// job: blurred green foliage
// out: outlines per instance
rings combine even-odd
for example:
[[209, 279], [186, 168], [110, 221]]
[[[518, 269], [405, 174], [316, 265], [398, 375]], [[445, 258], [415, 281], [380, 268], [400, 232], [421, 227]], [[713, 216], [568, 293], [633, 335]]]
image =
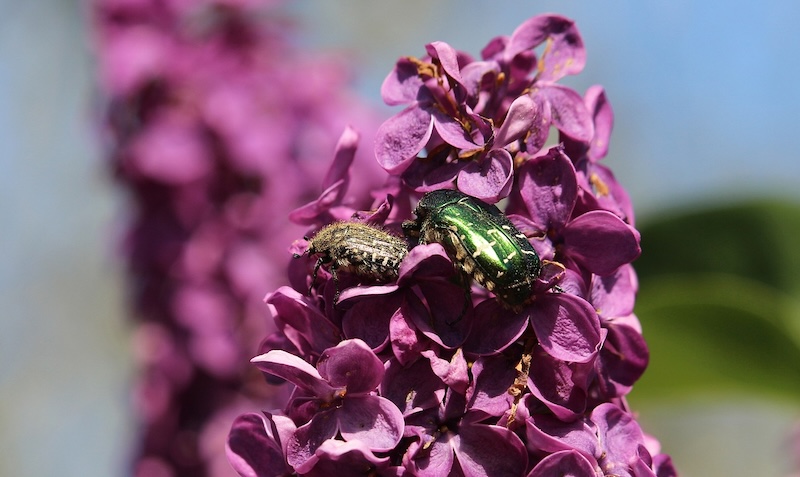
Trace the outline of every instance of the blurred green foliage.
[[764, 200], [699, 209], [671, 212], [637, 225], [642, 234], [642, 256], [635, 264], [641, 282], [636, 310], [651, 352], [650, 366], [632, 392], [633, 400], [739, 393], [760, 395], [800, 403], [800, 204]]

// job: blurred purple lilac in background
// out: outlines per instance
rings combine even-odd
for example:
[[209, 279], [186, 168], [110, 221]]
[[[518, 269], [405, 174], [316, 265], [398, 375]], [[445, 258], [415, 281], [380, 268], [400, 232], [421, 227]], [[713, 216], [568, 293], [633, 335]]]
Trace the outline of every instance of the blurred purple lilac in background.
[[[367, 134], [379, 124], [372, 112], [345, 90], [350, 75], [342, 58], [304, 53], [289, 44], [290, 23], [276, 13], [274, 2], [267, 0], [93, 0], [91, 8], [100, 83], [105, 95], [103, 105], [107, 155], [116, 177], [127, 193], [133, 210], [126, 224], [122, 248], [127, 262], [135, 328], [134, 351], [140, 372], [132, 400], [141, 426], [141, 437], [134, 455], [136, 476], [235, 476], [224, 456], [224, 441], [234, 416], [284, 392], [283, 388], [268, 387], [247, 361], [258, 352], [259, 342], [274, 329], [262, 300], [264, 293], [286, 282], [287, 247], [305, 228], [288, 222], [287, 212], [317, 195], [328, 166], [327, 160], [348, 121]], [[337, 199], [358, 209], [370, 205], [369, 191], [384, 173], [369, 154], [352, 154], [361, 179]]]
[[[638, 285], [631, 263], [641, 252], [630, 200], [609, 169], [599, 163], [607, 152], [614, 114], [601, 87], [592, 87], [583, 95], [556, 82], [564, 76], [581, 72], [586, 59], [582, 41], [573, 21], [556, 15], [539, 15], [523, 23], [511, 36], [491, 39], [478, 61], [442, 42], [427, 44], [424, 58], [402, 57], [384, 82], [381, 95], [388, 104], [407, 106], [377, 129], [374, 153], [388, 177], [369, 177], [353, 166], [357, 135], [349, 129], [343, 133], [321, 195], [289, 214], [295, 222], [311, 227], [308, 235], [334, 220], [360, 220], [397, 233], [423, 192], [454, 188], [493, 204], [505, 199], [505, 212], [538, 252], [544, 265], [529, 304], [517, 312], [503, 307], [487, 289], [473, 286], [468, 296], [446, 249], [437, 243], [413, 246], [400, 266], [398, 280], [382, 284], [362, 283], [356, 275], [340, 274], [337, 280], [323, 267], [313, 280], [316, 259], [306, 256], [289, 265], [290, 286], [280, 287], [265, 298], [276, 327], [253, 362], [271, 382], [281, 378], [294, 385], [288, 401], [261, 414], [247, 413], [234, 420], [227, 444], [228, 459], [241, 476], [315, 475], [472, 476], [676, 476], [676, 470], [655, 439], [643, 433], [625, 397], [647, 366], [649, 356], [633, 306]], [[360, 184], [372, 190], [373, 203], [362, 209], [342, 199], [347, 190]], [[297, 240], [291, 250], [302, 256], [308, 242]], [[558, 144], [547, 145], [552, 131], [558, 132]]]

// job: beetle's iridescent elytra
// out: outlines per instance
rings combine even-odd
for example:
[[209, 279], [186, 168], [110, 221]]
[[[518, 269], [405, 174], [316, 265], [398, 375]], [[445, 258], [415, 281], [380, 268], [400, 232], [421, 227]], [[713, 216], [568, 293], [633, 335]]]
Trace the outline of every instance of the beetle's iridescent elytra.
[[530, 301], [535, 281], [541, 270], [540, 258], [528, 240], [497, 207], [455, 190], [435, 190], [424, 195], [415, 210], [416, 220], [404, 222], [403, 227], [407, 235], [418, 238], [420, 243], [440, 243], [458, 268], [494, 294], [500, 304], [507, 308], [517, 311]]

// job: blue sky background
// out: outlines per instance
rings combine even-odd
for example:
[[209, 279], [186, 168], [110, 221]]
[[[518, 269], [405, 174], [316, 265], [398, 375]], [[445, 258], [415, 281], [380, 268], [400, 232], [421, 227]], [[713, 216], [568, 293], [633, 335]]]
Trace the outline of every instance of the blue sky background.
[[[107, 180], [92, 124], [92, 62], [77, 0], [0, 1], [0, 171], [0, 475], [120, 476], [132, 427], [125, 414], [130, 371], [127, 330], [123, 318], [119, 272], [112, 245], [122, 201]], [[347, 50], [360, 62], [356, 88], [379, 104], [379, 85], [399, 55], [422, 55], [424, 43], [440, 39], [476, 55], [492, 36], [511, 33], [518, 24], [536, 13], [555, 11], [576, 19], [589, 53], [586, 70], [568, 83], [581, 91], [595, 82], [605, 86], [617, 117], [608, 162], [631, 194], [640, 219], [680, 205], [709, 203], [765, 195], [800, 199], [800, 88], [800, 1], [686, 0], [578, 2], [445, 0], [431, 1], [296, 0], [288, 10], [299, 17], [303, 44], [313, 48]], [[687, 449], [666, 448], [674, 455], [707, 462], [682, 462], [697, 475], [785, 475], [785, 452], [779, 447], [788, 416], [797, 417], [797, 411], [763, 403], [739, 402], [713, 409], [663, 406], [642, 417], [660, 439]], [[703, 456], [691, 449], [705, 442]]]

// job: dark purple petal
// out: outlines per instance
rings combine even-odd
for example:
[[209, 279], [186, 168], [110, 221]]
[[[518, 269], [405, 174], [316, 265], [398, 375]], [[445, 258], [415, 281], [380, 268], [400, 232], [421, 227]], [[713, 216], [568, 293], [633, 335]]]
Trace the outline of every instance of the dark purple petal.
[[539, 347], [534, 350], [529, 375], [529, 385], [532, 394], [545, 404], [550, 411], [561, 420], [568, 421], [574, 420], [585, 410], [587, 397], [586, 386], [587, 377], [590, 369], [589, 365], [571, 364], [555, 359]]
[[639, 456], [630, 466], [633, 471], [633, 477], [658, 477], [652, 467], [652, 458], [644, 447], [645, 446], [639, 446]]
[[533, 94], [537, 96], [537, 100], [545, 100], [550, 106], [550, 118], [552, 123], [559, 131], [576, 140], [588, 143], [594, 135], [594, 126], [590, 115], [580, 95], [570, 88], [561, 85], [553, 84], [538, 89]]
[[260, 371], [277, 376], [294, 384], [326, 402], [330, 402], [341, 394], [339, 389], [331, 386], [323, 380], [317, 370], [310, 364], [298, 357], [282, 350], [272, 350], [267, 353], [254, 357], [251, 361]]
[[591, 161], [595, 162], [603, 158], [607, 155], [614, 119], [613, 111], [602, 86], [596, 85], [588, 88], [584, 96], [584, 101], [593, 119], [594, 125], [594, 136], [591, 142], [588, 155]]
[[438, 59], [444, 73], [458, 84], [463, 87], [458, 59], [458, 52], [447, 43], [440, 41], [436, 41], [426, 45], [426, 52], [433, 58]]
[[[349, 300], [357, 296], [361, 297], [346, 311], [342, 319], [342, 328], [346, 338], [358, 338], [364, 341], [376, 352], [381, 350], [389, 340], [389, 324], [392, 317], [399, 309], [403, 299], [403, 295], [397, 293], [370, 295], [366, 293], [382, 292], [387, 290], [382, 287], [369, 287], [371, 290], [355, 290], [347, 295], [343, 293], [340, 297], [340, 304], [344, 303], [345, 298]], [[391, 292], [396, 290], [397, 286], [391, 286]], [[352, 294], [359, 292], [359, 296]]]
[[415, 103], [386, 121], [381, 125], [376, 133], [374, 152], [379, 164], [388, 172], [392, 174], [398, 174], [404, 171], [415, 159], [417, 155], [425, 146], [433, 130], [433, 119], [430, 113]]
[[590, 301], [597, 311], [598, 315], [602, 318], [618, 317], [630, 315], [633, 311], [636, 294], [638, 290], [638, 282], [635, 271], [631, 265], [627, 264], [622, 266], [612, 274], [604, 276], [593, 276], [591, 286]]
[[383, 476], [394, 475], [400, 477], [400, 473], [393, 473], [389, 470], [390, 462], [388, 457], [376, 457], [365, 444], [359, 441], [351, 441], [347, 442], [336, 440], [327, 440], [320, 445], [312, 459], [308, 463], [314, 466], [304, 474], [304, 477], [350, 477]]
[[373, 395], [368, 396], [347, 396], [340, 408], [336, 410], [336, 417], [341, 435], [346, 440], [358, 440], [365, 443], [372, 451], [388, 451], [395, 447], [399, 442], [404, 430], [404, 422], [402, 413], [392, 402], [385, 398]]
[[[440, 279], [427, 281], [419, 287], [427, 304], [427, 313], [417, 306], [411, 315], [417, 328], [431, 340], [449, 349], [453, 349], [462, 345], [466, 339], [473, 322], [473, 316], [471, 302], [464, 289], [461, 285]], [[407, 303], [415, 303], [409, 299]]]
[[528, 315], [521, 313], [513, 313], [502, 307], [495, 299], [488, 299], [478, 304], [474, 311], [474, 322], [467, 340], [463, 346], [468, 353], [480, 356], [496, 354], [507, 348], [519, 338], [527, 327]]
[[504, 149], [492, 149], [483, 159], [470, 161], [458, 174], [458, 189], [467, 194], [490, 203], [495, 203], [508, 195], [512, 184], [513, 162], [511, 155]]
[[466, 151], [472, 151], [477, 150], [484, 144], [476, 144], [473, 139], [461, 123], [454, 118], [434, 108], [431, 112], [434, 119], [434, 128], [443, 141], [448, 144], [459, 150]]
[[360, 135], [356, 130], [349, 126], [347, 126], [339, 139], [335, 149], [334, 159], [326, 174], [322, 184], [323, 190], [340, 181], [345, 181], [342, 194], [346, 191], [350, 178], [350, 168], [354, 160]]
[[348, 399], [354, 395], [369, 393], [375, 390], [382, 380], [384, 371], [383, 363], [373, 352], [366, 343], [359, 339], [349, 339], [341, 342], [335, 347], [324, 350], [317, 363], [317, 368], [321, 377], [332, 385], [338, 388], [346, 388]]
[[[455, 161], [451, 162], [444, 158], [431, 158], [430, 156], [422, 160], [413, 161], [409, 167], [403, 172], [402, 177], [404, 183], [415, 191], [422, 193], [434, 190], [452, 188], [452, 183], [456, 178], [458, 173], [468, 161]], [[449, 145], [446, 152], [450, 152]]]
[[576, 296], [564, 293], [540, 295], [533, 305], [525, 308], [529, 314], [531, 324], [542, 347], [546, 352], [555, 358], [563, 361], [585, 363], [596, 358], [600, 343], [600, 323], [594, 308], [586, 301]]
[[470, 380], [467, 363], [462, 352], [458, 349], [449, 361], [439, 358], [433, 350], [423, 351], [421, 354], [430, 361], [431, 368], [434, 373], [443, 383], [456, 392], [461, 394], [465, 394]]
[[485, 60], [494, 60], [501, 59], [509, 40], [509, 36], [501, 35], [491, 39], [481, 51], [481, 58]]
[[399, 286], [409, 286], [415, 284], [417, 281], [431, 278], [435, 279], [446, 278], [454, 273], [454, 266], [441, 244], [437, 243], [421, 244], [412, 249], [400, 264], [398, 282]]
[[[477, 98], [481, 92], [480, 89], [485, 77], [490, 74], [489, 78], [496, 78], [501, 72], [499, 64], [495, 61], [476, 61], [464, 66], [461, 70], [462, 81], [465, 86], [468, 98]], [[470, 102], [476, 112], [480, 112], [481, 108], [480, 103], [476, 105]]]
[[[262, 415], [253, 413], [238, 416], [232, 425], [226, 446], [226, 455], [232, 467], [243, 477], [277, 477], [290, 474], [291, 470], [285, 460], [280, 436], [272, 421], [268, 420]], [[280, 416], [272, 416], [272, 418], [280, 420], [284, 424], [294, 428], [294, 424], [288, 418]]]
[[346, 191], [347, 182], [342, 178], [332, 184], [320, 194], [318, 198], [308, 203], [293, 210], [289, 214], [289, 219], [293, 222], [300, 225], [312, 225], [325, 222], [330, 220], [325, 214], [337, 205]]
[[463, 473], [467, 477], [517, 477], [523, 475], [527, 467], [528, 455], [523, 443], [517, 435], [504, 427], [480, 424], [468, 424], [460, 426], [458, 434], [453, 437], [451, 444]]
[[640, 234], [635, 228], [625, 223], [617, 216], [607, 211], [599, 210], [586, 213], [571, 221], [563, 230], [565, 253], [575, 260], [589, 271], [598, 275], [607, 275], [616, 271], [619, 267], [636, 259], [641, 254], [640, 239]]
[[549, 477], [553, 476], [566, 477], [592, 477], [598, 475], [595, 467], [587, 458], [578, 452], [573, 450], [566, 450], [549, 455], [536, 465], [526, 477]]
[[535, 122], [539, 120], [540, 109], [535, 101], [528, 95], [524, 95], [519, 97], [512, 102], [502, 125], [497, 131], [495, 135], [495, 147], [503, 147], [525, 136], [532, 128]]
[[427, 341], [423, 342], [423, 336], [418, 332], [413, 324], [412, 320], [408, 319], [403, 312], [404, 308], [401, 306], [392, 316], [389, 323], [389, 338], [391, 342], [392, 350], [393, 354], [400, 363], [404, 365], [411, 363], [420, 356], [420, 352], [426, 347]]
[[337, 432], [337, 426], [338, 422], [335, 416], [336, 409], [334, 408], [319, 413], [310, 421], [297, 429], [288, 440], [286, 452], [287, 454], [287, 461], [297, 472], [301, 474], [310, 469], [317, 460], [311, 460], [314, 456], [316, 451], [324, 441], [334, 438]]
[[277, 326], [305, 357], [316, 356], [325, 349], [336, 345], [341, 339], [341, 333], [337, 327], [311, 303], [308, 298], [289, 287], [282, 287], [267, 296], [265, 300], [267, 307], [274, 319]]
[[526, 421], [526, 437], [531, 451], [553, 453], [565, 450], [576, 450], [587, 456], [593, 457], [600, 453], [598, 439], [593, 426], [584, 419], [579, 419], [567, 422], [561, 420], [551, 415], [533, 414]]
[[550, 131], [550, 127], [552, 123], [552, 109], [550, 104], [545, 97], [538, 95], [533, 95], [532, 98], [534, 100], [537, 110], [537, 115], [536, 120], [532, 122], [530, 132], [525, 142], [527, 154], [534, 154], [539, 152], [545, 145], [549, 137]]
[[678, 473], [674, 465], [670, 456], [665, 454], [659, 454], [653, 457], [653, 467], [657, 476], [658, 477], [677, 477]]
[[549, 39], [552, 42], [545, 45], [545, 50], [541, 55], [539, 77], [540, 81], [556, 81], [566, 75], [577, 74], [584, 68], [586, 56], [582, 40], [579, 33], [572, 20], [561, 16], [553, 15], [538, 15], [522, 23], [512, 34], [505, 51], [505, 59], [508, 63], [517, 55], [527, 50], [531, 50]]
[[489, 357], [481, 357], [475, 360], [471, 368], [473, 376], [473, 383], [467, 395], [470, 412], [480, 412], [482, 417], [493, 416], [497, 417], [501, 416], [510, 409], [513, 399], [508, 391], [518, 375], [515, 368], [517, 364], [503, 356], [493, 356]]
[[559, 230], [563, 228], [569, 219], [577, 198], [577, 181], [572, 163], [559, 148], [552, 148], [546, 155], [534, 158], [523, 164], [516, 173], [520, 177], [519, 188], [519, 195], [528, 212], [529, 217], [544, 230], [552, 229]]
[[615, 473], [614, 471], [626, 472], [629, 467], [638, 457], [638, 447], [644, 444], [644, 436], [639, 425], [633, 417], [612, 403], [605, 403], [598, 406], [592, 411], [591, 419], [597, 427], [597, 433], [604, 453], [598, 461], [607, 473]]
[[621, 324], [612, 324], [607, 327], [608, 333], [598, 360], [600, 386], [607, 398], [611, 398], [627, 394], [638, 379], [642, 376], [649, 362], [649, 351], [641, 333], [632, 327]]
[[380, 395], [392, 401], [400, 409], [404, 417], [426, 409], [433, 409], [439, 406], [443, 399], [445, 390], [444, 385], [431, 369], [429, 360], [421, 359], [405, 367], [395, 360], [390, 360], [380, 389]]
[[631, 225], [634, 225], [634, 213], [631, 201], [627, 192], [616, 179], [612, 171], [603, 165], [596, 163], [592, 164], [585, 160], [585, 164], [580, 165], [586, 169], [582, 174], [581, 185], [590, 197], [594, 198], [594, 204], [590, 202], [585, 206], [587, 211], [600, 208], [610, 211]]
[[381, 94], [382, 98], [386, 104], [391, 106], [410, 103], [418, 100], [419, 91], [423, 86], [423, 82], [418, 75], [418, 69], [416, 63], [407, 58], [400, 58], [397, 62], [394, 68], [385, 79], [381, 87]]
[[429, 447], [423, 447], [423, 443], [416, 443], [411, 445], [406, 455], [412, 457], [409, 459], [404, 457], [404, 465], [409, 470], [410, 474], [416, 477], [431, 477], [450, 476], [455, 457], [451, 443], [452, 437], [452, 433], [446, 433], [435, 440], [429, 443]]
[[385, 297], [394, 293], [400, 288], [398, 285], [392, 284], [390, 285], [357, 286], [349, 288], [341, 292], [339, 303], [341, 305], [347, 302], [354, 301], [360, 298], [381, 297], [385, 300]]

